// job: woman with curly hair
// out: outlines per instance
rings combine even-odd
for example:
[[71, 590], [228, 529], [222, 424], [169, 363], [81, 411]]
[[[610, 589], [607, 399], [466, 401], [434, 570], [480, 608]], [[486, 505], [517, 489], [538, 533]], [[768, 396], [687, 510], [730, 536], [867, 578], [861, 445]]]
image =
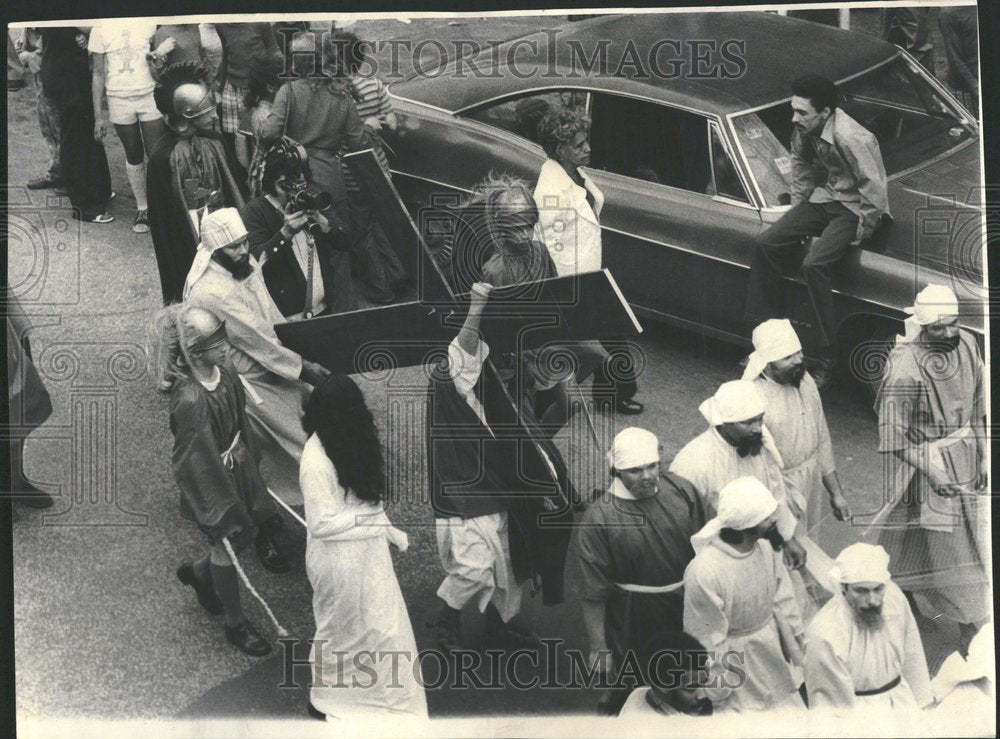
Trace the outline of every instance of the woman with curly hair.
[[[538, 139], [548, 157], [542, 166], [534, 193], [534, 198], [539, 210], [539, 222], [543, 240], [561, 276], [592, 272], [602, 269], [602, 252], [601, 229], [599, 218], [604, 201], [603, 193], [580, 168], [590, 163], [590, 118], [578, 108], [554, 107], [543, 117], [538, 126]], [[636, 364], [630, 357], [624, 362], [611, 362], [609, 353], [598, 341], [579, 343], [575, 352], [580, 365], [577, 374], [577, 383], [594, 374], [594, 388], [614, 386], [615, 410], [619, 413], [633, 415], [642, 412], [642, 404], [632, 399], [638, 389], [637, 383], [630, 371]], [[608, 365], [625, 367], [612, 382], [608, 377]]]
[[384, 511], [385, 480], [384, 461], [375, 423], [358, 386], [348, 376], [332, 375], [314, 390], [308, 402], [303, 423], [310, 436], [303, 451], [299, 473], [307, 523], [306, 568], [312, 588], [316, 630], [310, 653], [313, 672], [309, 712], [318, 718], [343, 718], [375, 712], [426, 717], [427, 712], [412, 626], [395, 574], [388, 544], [393, 543], [403, 552], [409, 546], [406, 534], [392, 526]]
[[174, 437], [172, 468], [180, 493], [181, 516], [196, 523], [210, 541], [210, 551], [196, 560], [182, 564], [175, 573], [181, 582], [192, 587], [201, 606], [211, 614], [225, 614], [225, 636], [228, 641], [242, 651], [255, 657], [270, 653], [270, 646], [249, 622], [242, 609], [237, 574], [224, 543], [227, 539], [235, 552], [253, 540], [258, 528], [272, 528], [280, 518], [259, 471], [259, 451], [246, 417], [244, 388], [227, 360], [229, 344], [224, 322], [207, 310], [182, 304], [172, 304], [161, 310], [154, 325], [159, 341], [158, 389], [170, 395], [170, 427]]

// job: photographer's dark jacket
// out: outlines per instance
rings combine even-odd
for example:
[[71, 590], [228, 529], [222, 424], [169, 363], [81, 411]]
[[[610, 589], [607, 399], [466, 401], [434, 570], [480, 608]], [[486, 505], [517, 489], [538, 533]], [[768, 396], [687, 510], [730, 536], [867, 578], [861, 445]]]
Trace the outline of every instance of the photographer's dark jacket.
[[[267, 289], [282, 315], [287, 317], [302, 313], [306, 298], [306, 277], [292, 249], [292, 239], [286, 239], [280, 231], [284, 221], [283, 214], [264, 195], [247, 202], [239, 211], [249, 235], [250, 253], [263, 263], [261, 270]], [[314, 237], [318, 259], [314, 267], [320, 270], [324, 288], [327, 312], [334, 313], [352, 310], [355, 306], [349, 254], [334, 236], [319, 233]]]

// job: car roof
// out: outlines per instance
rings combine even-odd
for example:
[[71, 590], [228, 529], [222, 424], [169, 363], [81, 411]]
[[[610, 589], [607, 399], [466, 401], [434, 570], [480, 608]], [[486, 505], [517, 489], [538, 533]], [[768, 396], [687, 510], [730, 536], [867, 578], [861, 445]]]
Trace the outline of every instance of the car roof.
[[[696, 110], [727, 115], [789, 98], [792, 78], [812, 72], [840, 82], [899, 54], [897, 47], [872, 37], [812, 22], [758, 12], [716, 12], [612, 15], [574, 23], [554, 23], [540, 16], [544, 30], [486, 48], [477, 56], [447, 62], [439, 68], [392, 85], [392, 94], [451, 111], [460, 111], [493, 99], [538, 88], [592, 87], [676, 104]], [[678, 74], [670, 59], [679, 58], [674, 41], [683, 42], [679, 52], [686, 59], [699, 50], [695, 40], [715, 43], [715, 50], [701, 45], [700, 53], [709, 55], [709, 66], [725, 70], [730, 76], [693, 77], [694, 67], [688, 62]], [[607, 51], [601, 74], [584, 73], [582, 66], [603, 44]], [[740, 56], [747, 62], [742, 70], [736, 59]], [[622, 64], [637, 59], [637, 65]]]

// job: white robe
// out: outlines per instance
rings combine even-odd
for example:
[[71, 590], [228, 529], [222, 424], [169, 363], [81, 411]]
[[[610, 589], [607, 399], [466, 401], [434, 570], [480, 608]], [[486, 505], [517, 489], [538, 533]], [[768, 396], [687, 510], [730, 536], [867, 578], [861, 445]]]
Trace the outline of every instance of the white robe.
[[247, 415], [260, 443], [263, 461], [262, 472], [270, 488], [289, 504], [301, 504], [302, 495], [297, 484], [299, 463], [306, 435], [302, 425], [305, 404], [311, 392], [311, 386], [300, 379], [302, 358], [281, 344], [273, 328], [274, 324], [286, 322], [268, 293], [255, 260], [250, 256], [255, 271], [244, 281], [236, 281], [225, 267], [213, 261], [192, 286], [186, 302], [206, 308], [226, 321], [226, 330], [232, 348], [228, 357], [247, 389]]
[[[835, 596], [814, 618], [807, 629], [804, 671], [811, 709], [862, 709], [866, 712], [882, 709], [907, 709], [914, 711], [932, 701], [928, 669], [918, 628], [906, 598], [895, 584], [887, 583], [883, 604], [883, 624], [878, 628], [870, 629], [858, 624], [853, 611], [842, 595]], [[866, 691], [880, 688], [898, 677], [902, 677], [899, 685], [891, 690], [873, 696], [856, 696], [854, 691]]]
[[749, 553], [740, 553], [716, 537], [698, 552], [685, 571], [684, 631], [698, 639], [715, 656], [710, 674], [720, 681], [705, 692], [721, 708], [740, 711], [793, 706], [798, 699], [798, 683], [789, 660], [798, 660], [802, 628], [801, 613], [792, 590], [789, 573], [781, 558], [766, 542], [759, 541]]
[[337, 474], [318, 437], [313, 435], [304, 446], [300, 474], [307, 523], [306, 570], [313, 592], [313, 609], [317, 629], [309, 657], [313, 665], [312, 705], [330, 717], [342, 718], [375, 713], [404, 714], [426, 718], [427, 710], [413, 628], [397, 580], [389, 550], [389, 541], [405, 549], [407, 535], [392, 526], [380, 505], [365, 503], [340, 485]]
[[752, 381], [765, 400], [765, 418], [783, 462], [783, 473], [786, 489], [790, 499], [803, 501], [805, 510], [800, 518], [806, 532], [814, 532], [829, 507], [824, 501], [822, 479], [835, 471], [830, 435], [818, 390], [811, 376], [807, 372], [798, 388], [777, 383], [763, 375]]

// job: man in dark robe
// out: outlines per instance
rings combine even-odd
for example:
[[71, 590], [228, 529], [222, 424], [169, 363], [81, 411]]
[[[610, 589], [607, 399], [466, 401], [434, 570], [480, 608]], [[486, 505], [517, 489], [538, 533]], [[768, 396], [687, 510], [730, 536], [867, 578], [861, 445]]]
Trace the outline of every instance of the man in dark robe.
[[253, 656], [265, 656], [271, 649], [246, 618], [241, 605], [236, 570], [223, 541], [227, 540], [235, 553], [253, 539], [257, 528], [280, 518], [259, 471], [259, 450], [245, 411], [246, 397], [238, 376], [226, 359], [230, 347], [224, 323], [211, 313], [198, 307], [172, 306], [165, 309], [159, 325], [163, 327], [161, 389], [170, 393], [170, 426], [174, 439], [171, 468], [180, 491], [180, 515], [196, 523], [210, 541], [210, 551], [198, 559], [181, 565], [176, 572], [179, 581], [194, 588], [199, 603], [212, 614], [226, 614], [225, 638], [240, 650]]
[[[618, 434], [608, 455], [613, 480], [607, 496], [588, 507], [579, 530], [577, 554], [582, 573], [581, 602], [593, 660], [601, 660], [601, 653], [610, 650], [612, 662], [608, 676], [613, 677], [629, 659], [637, 659], [652, 637], [663, 630], [680, 631], [683, 626], [683, 572], [695, 555], [689, 539], [707, 522], [704, 506], [694, 486], [679, 475], [659, 472], [660, 455], [658, 438], [644, 429], [629, 427]], [[616, 715], [633, 686], [615, 686], [600, 708]]]
[[217, 128], [216, 100], [207, 83], [207, 70], [199, 64], [188, 62], [168, 66], [162, 73], [154, 93], [157, 106], [166, 118], [166, 129], [150, 156], [147, 171], [148, 213], [164, 303], [181, 301], [185, 279], [192, 264], [199, 239], [199, 219], [206, 212], [223, 207], [243, 207], [244, 199], [230, 167], [230, 161]]
[[488, 614], [485, 636], [488, 643], [509, 647], [538, 644], [536, 635], [512, 621], [520, 609], [522, 582], [540, 580], [545, 605], [563, 602], [563, 569], [570, 536], [572, 488], [560, 453], [526, 417], [520, 426], [513, 403], [492, 366], [487, 364], [489, 346], [480, 339], [477, 331], [491, 286], [477, 282], [473, 287], [468, 315], [457, 337], [449, 344], [448, 359], [435, 369], [430, 382], [427, 437], [428, 467], [439, 551], [447, 577], [437, 591], [443, 605], [436, 624], [440, 646], [448, 652], [458, 647], [461, 609], [471, 601]]

